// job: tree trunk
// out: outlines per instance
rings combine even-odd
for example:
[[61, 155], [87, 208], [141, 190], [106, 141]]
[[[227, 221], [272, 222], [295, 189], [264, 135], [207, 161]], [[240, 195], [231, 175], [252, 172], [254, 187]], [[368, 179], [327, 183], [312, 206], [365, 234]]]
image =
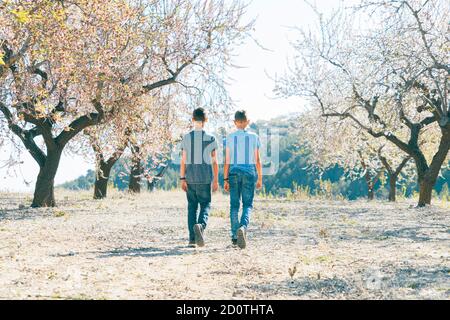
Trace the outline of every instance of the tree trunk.
[[373, 187], [369, 186], [368, 189], [368, 200], [370, 201], [374, 200], [375, 196]]
[[396, 187], [398, 176], [394, 174], [389, 174], [389, 201], [392, 202], [396, 202]]
[[92, 139], [91, 143], [94, 151], [96, 155], [96, 162], [98, 165], [98, 170], [96, 173], [96, 178], [94, 186], [94, 199], [98, 200], [106, 198], [107, 194], [107, 189], [111, 170], [114, 165], [120, 158], [125, 150], [127, 144], [125, 140], [122, 146], [117, 149], [111, 156], [108, 160], [106, 160], [97, 141], [93, 137], [89, 137]]
[[423, 179], [419, 184], [419, 198], [418, 207], [424, 207], [431, 204], [433, 188], [435, 183], [430, 181], [428, 180], [430, 179]]
[[130, 176], [129, 185], [129, 192], [134, 193], [140, 193], [141, 189], [141, 183], [140, 185], [141, 180], [141, 176], [143, 171], [140, 162], [136, 161], [133, 165]]
[[418, 207], [423, 207], [431, 204], [433, 188], [437, 180], [442, 166], [448, 155], [450, 148], [450, 124], [447, 124], [444, 128], [441, 127], [442, 135], [438, 150], [434, 156], [431, 163], [429, 167], [425, 165], [420, 161], [416, 161], [416, 165], [418, 170], [419, 182], [419, 200]]
[[450, 138], [449, 141], [444, 141], [445, 136], [441, 142], [440, 147], [438, 151], [435, 155], [430, 166], [427, 165], [426, 160], [422, 157], [417, 157], [413, 160], [415, 160], [418, 176], [419, 196], [418, 207], [424, 207], [427, 205], [431, 205], [433, 189], [436, 182], [437, 181], [442, 164], [447, 156], [449, 148], [450, 142]]
[[132, 166], [130, 175], [129, 186], [129, 192], [134, 193], [140, 193], [141, 191], [141, 178], [144, 171], [144, 169], [141, 163], [141, 159], [139, 155], [139, 147], [133, 146], [132, 149], [133, 156], [132, 157]]
[[99, 172], [97, 172], [96, 177], [94, 188], [94, 199], [98, 200], [106, 198], [107, 194], [107, 189], [111, 170], [114, 163], [112, 163], [101, 161], [99, 165], [100, 165]]
[[54, 193], [54, 180], [58, 169], [61, 156], [62, 150], [56, 149], [58, 150], [48, 150], [48, 154], [45, 161], [44, 165], [40, 167], [40, 170], [37, 178], [34, 195], [33, 201], [31, 207], [35, 208], [42, 207], [55, 207], [56, 203]]
[[156, 180], [154, 180], [150, 182], [149, 180], [147, 183], [147, 189], [149, 192], [153, 192], [155, 188]]
[[155, 188], [157, 183], [161, 180], [165, 173], [169, 165], [168, 163], [166, 164], [165, 164], [158, 174], [155, 176], [151, 182], [149, 180], [147, 183], [147, 187], [148, 191], [153, 192]]
[[381, 147], [378, 151], [378, 155], [386, 170], [389, 178], [389, 201], [391, 202], [395, 202], [396, 200], [396, 186], [398, 179], [398, 178], [401, 173], [403, 169], [410, 160], [412, 156], [409, 156], [405, 157], [395, 170], [394, 172], [394, 169], [391, 165], [387, 159], [387, 158], [382, 155], [382, 151], [383, 147]]
[[417, 168], [418, 174], [419, 196], [418, 207], [424, 207], [428, 205], [431, 205], [433, 189], [439, 175], [439, 171], [433, 174], [433, 171], [428, 167], [424, 170], [423, 165], [418, 165]]
[[366, 171], [365, 178], [366, 182], [368, 191], [368, 200], [371, 201], [375, 199], [375, 187], [379, 179], [381, 174], [382, 174], [383, 170], [380, 170], [373, 178], [368, 171], [367, 173]]
[[365, 171], [364, 177], [367, 185], [368, 191], [368, 200], [371, 201], [375, 199], [375, 189], [374, 191], [377, 182], [384, 170], [384, 168], [381, 168], [372, 178], [372, 176], [369, 169], [366, 164], [366, 163], [362, 154], [362, 152], [358, 152], [360, 158], [360, 162], [362, 167]]

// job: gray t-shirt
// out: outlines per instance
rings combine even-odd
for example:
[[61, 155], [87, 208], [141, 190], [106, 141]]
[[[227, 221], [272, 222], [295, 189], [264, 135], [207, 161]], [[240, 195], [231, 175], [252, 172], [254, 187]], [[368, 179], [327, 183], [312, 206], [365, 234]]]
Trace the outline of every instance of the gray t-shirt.
[[213, 180], [212, 160], [211, 153], [219, 148], [218, 146], [216, 138], [202, 130], [194, 130], [184, 136], [181, 145], [181, 149], [185, 151], [187, 156], [186, 163], [186, 182], [189, 184], [210, 184]]

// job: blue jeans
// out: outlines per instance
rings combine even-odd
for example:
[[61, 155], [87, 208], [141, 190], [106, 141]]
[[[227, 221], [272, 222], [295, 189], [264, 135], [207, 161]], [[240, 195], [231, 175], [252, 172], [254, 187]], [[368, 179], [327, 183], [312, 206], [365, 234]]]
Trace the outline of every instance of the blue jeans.
[[[210, 210], [211, 208], [211, 184], [188, 184], [187, 194], [188, 206], [188, 219], [189, 241], [195, 241], [194, 225], [199, 224], [203, 225], [203, 229], [206, 229]], [[198, 207], [200, 206], [200, 212], [197, 218]]]
[[[231, 231], [232, 240], [237, 238], [237, 230], [241, 227], [248, 228], [251, 214], [253, 207], [253, 202], [257, 177], [253, 175], [242, 173], [234, 173], [229, 175], [230, 197], [230, 209]], [[239, 212], [241, 201], [242, 199], [242, 214], [239, 222]]]

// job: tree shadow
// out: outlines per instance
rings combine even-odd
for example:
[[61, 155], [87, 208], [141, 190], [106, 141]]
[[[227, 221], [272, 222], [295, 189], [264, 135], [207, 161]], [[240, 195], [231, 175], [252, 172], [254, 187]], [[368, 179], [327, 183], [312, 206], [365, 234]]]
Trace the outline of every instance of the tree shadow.
[[[409, 239], [418, 242], [429, 241], [433, 239], [428, 236], [421, 234], [421, 229], [425, 229], [423, 228], [418, 227], [414, 228], [410, 227], [408, 228], [404, 228], [393, 230], [389, 230], [385, 231], [380, 234], [380, 237], [394, 238]], [[442, 239], [435, 239], [438, 240], [444, 240]]]
[[337, 295], [349, 294], [354, 290], [354, 286], [347, 280], [338, 277], [320, 279], [308, 277], [303, 277], [289, 281], [288, 280], [274, 283], [247, 285], [246, 288], [252, 290], [263, 293], [271, 294], [294, 296], [301, 297], [310, 293], [318, 293], [324, 296], [329, 297]]
[[120, 248], [104, 251], [93, 251], [73, 252], [53, 254], [52, 257], [71, 257], [81, 255], [97, 255], [97, 258], [127, 257], [166, 257], [175, 256], [190, 255], [219, 252], [221, 250], [218, 248], [191, 248], [187, 246], [176, 246], [172, 247], [151, 247], [129, 248]]
[[402, 289], [422, 290], [423, 289], [434, 289], [436, 294], [440, 296], [450, 297], [450, 290], [448, 286], [450, 282], [449, 276], [450, 268], [438, 265], [426, 268], [422, 267], [408, 267], [391, 269], [387, 267], [380, 270], [374, 270], [368, 269], [361, 277], [356, 274], [350, 277], [344, 278], [337, 277], [320, 279], [311, 277], [306, 277], [296, 278], [290, 281], [270, 282], [259, 284], [244, 285], [244, 289], [255, 291], [261, 294], [269, 296], [277, 295], [302, 297], [311, 294], [325, 298], [341, 298], [346, 296], [351, 297], [359, 297], [361, 293], [365, 292], [366, 297], [377, 296], [382, 292], [386, 295], [395, 297], [395, 293]]
[[28, 208], [20, 209], [0, 209], [0, 221], [16, 221], [47, 217], [52, 216], [52, 213], [47, 211], [48, 210], [44, 208], [40, 209], [34, 209], [27, 207]]
[[445, 226], [418, 226], [416, 227], [408, 227], [390, 230], [379, 230], [366, 236], [358, 237], [358, 239], [366, 240], [370, 239], [381, 240], [386, 240], [392, 238], [402, 239], [406, 239], [411, 240], [415, 242], [436, 242], [449, 241], [449, 238], [441, 237], [437, 235], [444, 233], [450, 233], [450, 230]]
[[442, 284], [444, 287], [447, 286], [447, 295], [450, 295], [450, 291], [448, 287], [450, 283], [450, 268], [443, 266], [435, 266], [437, 267], [423, 268], [418, 268], [408, 267], [404, 268], [396, 269], [392, 275], [388, 280], [389, 286], [394, 287], [401, 287], [413, 289], [421, 289], [434, 284]]
[[101, 252], [98, 258], [125, 257], [144, 257], [148, 258], [153, 257], [168, 257], [172, 256], [193, 255], [199, 252], [203, 253], [209, 253], [218, 252], [218, 249], [207, 249], [203, 248], [199, 249], [195, 248], [190, 248], [187, 246], [177, 246], [173, 247], [166, 247], [162, 248], [154, 247], [132, 248], [117, 249]]

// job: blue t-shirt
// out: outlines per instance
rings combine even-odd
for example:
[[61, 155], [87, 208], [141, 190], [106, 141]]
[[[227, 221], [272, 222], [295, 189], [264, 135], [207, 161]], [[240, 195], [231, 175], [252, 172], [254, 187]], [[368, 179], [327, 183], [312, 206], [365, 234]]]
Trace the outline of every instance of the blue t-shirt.
[[235, 174], [240, 173], [249, 174], [255, 176], [257, 175], [256, 166], [256, 160], [255, 155], [256, 151], [260, 149], [260, 141], [258, 135], [254, 133], [250, 132], [246, 130], [237, 130], [237, 131], [227, 136], [226, 142], [226, 146], [229, 150], [230, 154], [230, 174]]

